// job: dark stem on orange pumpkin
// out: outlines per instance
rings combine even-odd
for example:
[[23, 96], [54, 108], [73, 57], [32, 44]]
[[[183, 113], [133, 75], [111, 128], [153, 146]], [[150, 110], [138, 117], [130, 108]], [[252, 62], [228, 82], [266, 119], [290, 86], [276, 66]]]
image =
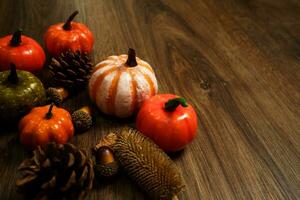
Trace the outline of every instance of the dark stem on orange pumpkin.
[[125, 64], [130, 67], [135, 67], [137, 65], [136, 56], [135, 50], [131, 48], [129, 48], [128, 52], [128, 56], [127, 60]]
[[15, 32], [14, 33], [11, 40], [10, 41], [10, 46], [11, 46], [15, 47], [20, 45], [22, 41], [21, 39], [22, 31], [23, 30], [19, 29]]
[[170, 99], [169, 101], [165, 103], [164, 108], [166, 111], [171, 112], [173, 111], [180, 105], [184, 107], [187, 107], [188, 105], [185, 99], [180, 97], [178, 98]]
[[17, 73], [15, 64], [11, 63], [10, 66], [10, 74], [9, 74], [7, 79], [9, 83], [13, 84], [17, 84], [19, 81], [19, 79]]
[[72, 21], [79, 12], [78, 10], [77, 10], [73, 12], [63, 26], [63, 29], [66, 30], [71, 30], [71, 23]]
[[48, 111], [45, 116], [46, 119], [51, 119], [53, 115], [52, 111], [54, 104], [55, 103], [51, 103], [51, 104]]

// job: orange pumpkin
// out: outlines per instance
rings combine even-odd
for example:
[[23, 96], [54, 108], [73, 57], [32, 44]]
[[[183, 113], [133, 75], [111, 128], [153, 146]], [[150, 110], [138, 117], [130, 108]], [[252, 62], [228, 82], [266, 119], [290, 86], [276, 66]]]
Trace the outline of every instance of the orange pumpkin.
[[20, 137], [20, 141], [26, 148], [33, 149], [40, 145], [44, 145], [50, 142], [54, 142], [63, 144], [67, 142], [74, 134], [74, 128], [72, 122], [71, 115], [65, 109], [59, 108], [52, 104], [44, 106], [33, 108], [30, 113], [22, 118], [19, 124]]
[[92, 100], [98, 107], [103, 112], [110, 115], [114, 115], [120, 117], [128, 117], [137, 112], [143, 102], [143, 101], [156, 94], [158, 89], [157, 82], [153, 69], [148, 63], [135, 56], [135, 52], [133, 49], [129, 49], [128, 55], [110, 56], [105, 60], [96, 65], [89, 82], [89, 93]]
[[60, 23], [50, 26], [44, 36], [45, 45], [50, 55], [57, 57], [62, 53], [64, 53], [69, 50], [75, 52], [77, 51], [90, 53], [92, 50], [94, 42], [94, 37], [92, 33], [87, 26], [81, 23], [73, 22], [74, 17], [78, 14], [78, 11], [74, 11], [65, 23]]

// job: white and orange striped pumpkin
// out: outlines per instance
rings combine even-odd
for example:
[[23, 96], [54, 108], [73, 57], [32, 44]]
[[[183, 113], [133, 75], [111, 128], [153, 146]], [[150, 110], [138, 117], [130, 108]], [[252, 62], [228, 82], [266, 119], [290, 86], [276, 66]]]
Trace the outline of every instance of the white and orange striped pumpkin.
[[143, 102], [143, 101], [156, 94], [158, 89], [156, 77], [152, 68], [148, 63], [135, 56], [135, 51], [129, 48], [128, 55], [125, 54], [117, 56], [111, 56], [96, 65], [89, 82], [89, 95], [92, 100], [102, 112], [110, 115], [114, 115], [118, 117], [128, 117], [137, 112]]

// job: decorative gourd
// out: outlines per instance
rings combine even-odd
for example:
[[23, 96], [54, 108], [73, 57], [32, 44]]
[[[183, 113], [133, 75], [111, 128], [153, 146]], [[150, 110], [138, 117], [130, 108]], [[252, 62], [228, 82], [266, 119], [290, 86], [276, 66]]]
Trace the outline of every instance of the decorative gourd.
[[20, 70], [16, 70], [16, 67], [13, 63], [10, 70], [2, 72], [0, 72], [0, 121], [10, 122], [13, 123], [17, 120], [23, 115], [30, 111], [33, 107], [41, 105], [45, 103], [46, 97], [45, 90], [40, 80], [30, 72]]
[[59, 56], [61, 53], [65, 53], [66, 51], [70, 50], [74, 52], [78, 51], [82, 52], [91, 53], [94, 42], [94, 38], [92, 32], [88, 28], [88, 27], [81, 23], [75, 22], [72, 21], [79, 12], [75, 10], [65, 23], [60, 23], [50, 26], [44, 36], [45, 45], [49, 53], [50, 54], [55, 57]]
[[89, 93], [92, 100], [102, 112], [110, 115], [114, 115], [118, 117], [128, 117], [137, 112], [143, 102], [143, 101], [156, 94], [158, 89], [157, 86], [157, 81], [153, 70], [148, 63], [135, 56], [135, 51], [129, 48], [128, 55], [110, 56], [105, 60], [97, 64], [91, 77], [89, 83]]
[[22, 30], [17, 30], [13, 35], [9, 35], [2, 38], [0, 38], [0, 71], [9, 70], [11, 62], [15, 64], [17, 69], [33, 72], [36, 72], [42, 69], [46, 59], [45, 54], [41, 46], [33, 39], [29, 37], [22, 35]]
[[138, 130], [145, 135], [151, 139], [162, 149], [167, 152], [174, 152], [178, 151], [182, 149], [196, 137], [197, 131], [197, 115], [195, 111], [191, 105], [187, 103], [185, 99], [173, 94], [159, 94], [150, 98], [144, 102], [137, 116], [136, 121], [136, 125]]
[[60, 144], [64, 144], [72, 137], [74, 133], [74, 129], [70, 113], [64, 109], [56, 107], [54, 104], [33, 108], [30, 113], [22, 118], [19, 124], [20, 137], [20, 141], [26, 148], [30, 149], [34, 149], [40, 145], [45, 145], [50, 142], [55, 142]]

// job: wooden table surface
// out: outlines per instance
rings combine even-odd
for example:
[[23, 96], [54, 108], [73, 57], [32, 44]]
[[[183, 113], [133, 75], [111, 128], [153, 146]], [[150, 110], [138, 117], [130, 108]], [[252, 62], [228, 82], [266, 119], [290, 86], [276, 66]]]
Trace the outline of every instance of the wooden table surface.
[[[186, 0], [64, 0], [0, 0], [0, 36], [8, 35], [19, 27], [23, 28], [25, 34], [34, 38], [43, 45], [42, 36], [49, 25], [62, 21], [77, 8], [80, 13], [76, 20], [87, 24], [95, 35], [94, 58], [96, 63], [110, 55], [126, 53], [129, 46], [135, 48], [139, 57], [143, 58], [154, 67], [158, 80], [160, 93], [175, 93], [186, 98], [196, 109], [199, 119], [198, 137], [181, 153], [173, 158], [181, 170], [187, 185], [187, 190], [180, 195], [180, 199], [300, 199], [300, 41], [300, 0]], [[21, 160], [28, 156], [17, 140], [17, 130], [5, 129], [1, 123], [0, 146], [0, 200], [21, 199], [20, 195], [16, 193], [15, 181], [17, 177], [16, 169]], [[112, 183], [97, 183], [87, 199], [143, 199], [145, 195], [125, 176], [121, 176]], [[106, 117], [97, 111], [94, 127], [84, 134], [75, 136], [72, 142], [79, 146], [88, 150], [104, 135], [111, 129], [132, 122]], [[91, 104], [86, 91], [67, 101], [62, 105], [72, 111], [86, 104]]]

